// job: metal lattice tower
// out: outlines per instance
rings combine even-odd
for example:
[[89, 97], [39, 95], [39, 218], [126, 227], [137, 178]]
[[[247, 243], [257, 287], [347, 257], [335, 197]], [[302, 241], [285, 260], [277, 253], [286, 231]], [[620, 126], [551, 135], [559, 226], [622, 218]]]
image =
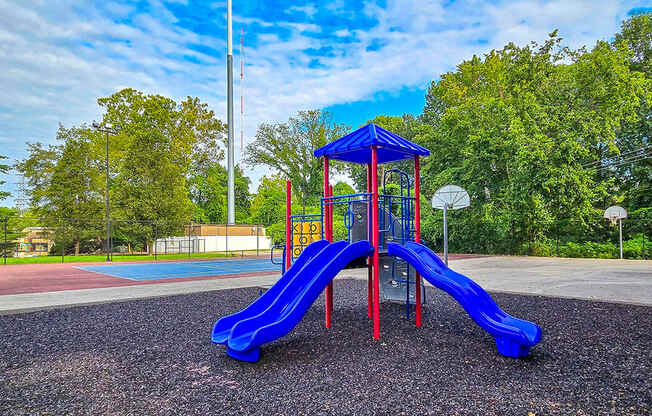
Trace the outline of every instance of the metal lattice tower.
[[20, 181], [16, 183], [18, 187], [17, 190], [17, 196], [15, 199], [15, 204], [16, 208], [21, 215], [26, 211], [29, 206], [30, 201], [28, 195], [28, 191], [24, 176], [20, 174]]

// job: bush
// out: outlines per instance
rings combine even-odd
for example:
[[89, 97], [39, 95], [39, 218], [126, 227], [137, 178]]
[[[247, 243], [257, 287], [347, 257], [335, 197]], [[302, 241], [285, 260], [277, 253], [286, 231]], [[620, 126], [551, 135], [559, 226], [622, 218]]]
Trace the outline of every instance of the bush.
[[[600, 243], [590, 241], [578, 243], [576, 242], [568, 242], [557, 247], [554, 240], [547, 239], [529, 243], [521, 244], [520, 253], [528, 253], [533, 256], [548, 257], [593, 258], [614, 259], [619, 258], [619, 244], [610, 242]], [[627, 259], [638, 259], [649, 258], [652, 253], [652, 242], [649, 238], [645, 238], [643, 234], [638, 234], [632, 239], [623, 241], [623, 257]]]
[[333, 218], [333, 241], [348, 240], [348, 230], [344, 224], [344, 218], [338, 219]]
[[[555, 242], [548, 240], [542, 241], [536, 241], [530, 244], [529, 247], [530, 255], [534, 256], [545, 257], [551, 257], [555, 256], [556, 249]], [[523, 252], [527, 247], [522, 247]]]
[[285, 221], [280, 223], [276, 223], [266, 227], [266, 233], [271, 239], [273, 244], [278, 244], [285, 245]]
[[634, 238], [629, 240], [623, 241], [623, 257], [633, 259], [640, 259], [649, 258], [652, 254], [652, 242], [649, 238], [645, 238], [644, 234], [638, 234]]

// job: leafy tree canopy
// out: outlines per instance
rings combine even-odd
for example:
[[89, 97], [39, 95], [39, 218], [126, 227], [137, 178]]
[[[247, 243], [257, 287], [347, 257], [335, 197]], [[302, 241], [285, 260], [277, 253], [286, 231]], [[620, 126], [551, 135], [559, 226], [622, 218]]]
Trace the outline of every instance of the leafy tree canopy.
[[[319, 110], [299, 111], [296, 117], [292, 117], [285, 123], [268, 124], [264, 123], [259, 126], [254, 141], [247, 146], [246, 151], [245, 162], [252, 166], [264, 166], [282, 174], [284, 178], [291, 180], [293, 187], [301, 194], [301, 202], [303, 206], [316, 204], [322, 192], [323, 164], [322, 160], [313, 156], [314, 150], [344, 135], [348, 129], [344, 126], [333, 122], [330, 114]], [[336, 164], [333, 169], [338, 169]]]
[[[196, 208], [193, 220], [204, 223], [225, 223], [227, 219], [227, 170], [220, 163], [211, 163], [204, 171], [202, 175], [194, 174], [189, 178], [190, 197]], [[249, 220], [251, 199], [249, 192], [250, 179], [243, 175], [242, 169], [235, 165], [235, 204], [236, 222], [241, 223]]]
[[[631, 212], [638, 209], [652, 206], [652, 148], [649, 141], [652, 136], [652, 105], [648, 95], [642, 96], [636, 119], [622, 125], [617, 133], [618, 157], [614, 159], [615, 168], [610, 168], [605, 172], [612, 173], [616, 184], [615, 191], [621, 195], [622, 205]], [[630, 49], [630, 70], [643, 72], [648, 82], [652, 76], [652, 12], [633, 16], [622, 23], [621, 32], [616, 34], [612, 47], [617, 48], [625, 46]]]
[[461, 185], [469, 191], [473, 204], [466, 212], [468, 237], [475, 241], [492, 240], [513, 232], [528, 242], [542, 235], [554, 219], [571, 216], [581, 221], [595, 218], [594, 202], [606, 200], [609, 183], [597, 172], [585, 169], [582, 165], [617, 151], [616, 131], [623, 124], [636, 119], [640, 98], [650, 94], [650, 83], [639, 73], [629, 71], [629, 51], [625, 48], [612, 48], [607, 42], [598, 42], [591, 51], [569, 49], [562, 46], [560, 39], [554, 31], [545, 43], [519, 47], [513, 44], [461, 63], [456, 71], [444, 74], [439, 82], [433, 82], [428, 92], [425, 112], [436, 113], [421, 130], [418, 140], [432, 151], [424, 167], [423, 191], [431, 195], [438, 187], [450, 183]]
[[285, 189], [285, 182], [277, 175], [271, 177], [263, 176], [251, 204], [251, 214], [249, 222], [268, 226], [277, 223], [285, 222], [285, 204], [286, 200]]
[[[7, 158], [6, 156], [0, 155], [0, 170], [0, 174], [4, 174], [8, 173], [9, 169], [9, 166], [5, 164], [1, 163], [2, 160], [6, 160]], [[9, 192], [4, 191], [0, 190], [0, 201], [7, 198], [10, 195]], [[7, 181], [1, 180], [0, 181], [0, 186], [5, 184], [6, 182]]]
[[624, 43], [632, 52], [630, 59], [632, 70], [643, 72], [649, 77], [652, 75], [652, 11], [635, 15], [622, 22], [621, 27], [621, 31], [615, 35], [614, 44]]

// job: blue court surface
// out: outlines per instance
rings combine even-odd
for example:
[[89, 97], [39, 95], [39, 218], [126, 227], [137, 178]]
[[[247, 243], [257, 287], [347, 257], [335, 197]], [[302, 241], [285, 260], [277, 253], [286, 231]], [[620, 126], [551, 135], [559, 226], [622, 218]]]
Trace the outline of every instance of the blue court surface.
[[103, 265], [91, 266], [76, 266], [76, 268], [115, 277], [138, 281], [204, 276], [212, 276], [264, 272], [280, 272], [280, 265], [272, 264], [269, 259], [244, 259], [239, 260], [196, 261], [192, 262], [171, 262]]

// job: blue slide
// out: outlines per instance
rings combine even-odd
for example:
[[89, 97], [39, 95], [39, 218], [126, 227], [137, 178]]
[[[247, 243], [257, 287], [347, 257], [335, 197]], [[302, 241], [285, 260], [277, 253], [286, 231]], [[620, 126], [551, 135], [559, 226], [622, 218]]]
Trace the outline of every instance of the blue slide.
[[306, 247], [290, 268], [281, 277], [278, 281], [261, 296], [243, 310], [234, 314], [226, 316], [218, 320], [214, 326], [212, 334], [212, 342], [216, 344], [227, 344], [228, 338], [231, 332], [232, 327], [241, 320], [247, 319], [255, 316], [267, 309], [278, 296], [283, 289], [295, 278], [299, 270], [325, 247], [329, 245], [329, 241], [321, 240], [313, 243]]
[[281, 279], [264, 294], [241, 312], [221, 318], [214, 326], [211, 342], [227, 345], [227, 354], [235, 359], [251, 362], [258, 361], [260, 354], [260, 346], [284, 336], [294, 328], [327, 285], [333, 280], [336, 274], [356, 258], [369, 256], [374, 249], [368, 241], [360, 241], [350, 244], [344, 241], [329, 243], [322, 240], [308, 246]]
[[404, 245], [393, 243], [388, 243], [388, 255], [402, 258], [407, 261], [427, 280], [436, 287], [450, 294], [466, 311], [477, 324], [495, 338], [498, 352], [503, 355], [511, 357], [520, 357], [528, 355], [531, 347], [537, 344], [541, 337], [541, 330], [539, 326], [531, 322], [513, 317], [501, 310], [488, 293], [472, 280], [448, 268], [438, 256], [425, 246], [414, 242], [409, 242]]

